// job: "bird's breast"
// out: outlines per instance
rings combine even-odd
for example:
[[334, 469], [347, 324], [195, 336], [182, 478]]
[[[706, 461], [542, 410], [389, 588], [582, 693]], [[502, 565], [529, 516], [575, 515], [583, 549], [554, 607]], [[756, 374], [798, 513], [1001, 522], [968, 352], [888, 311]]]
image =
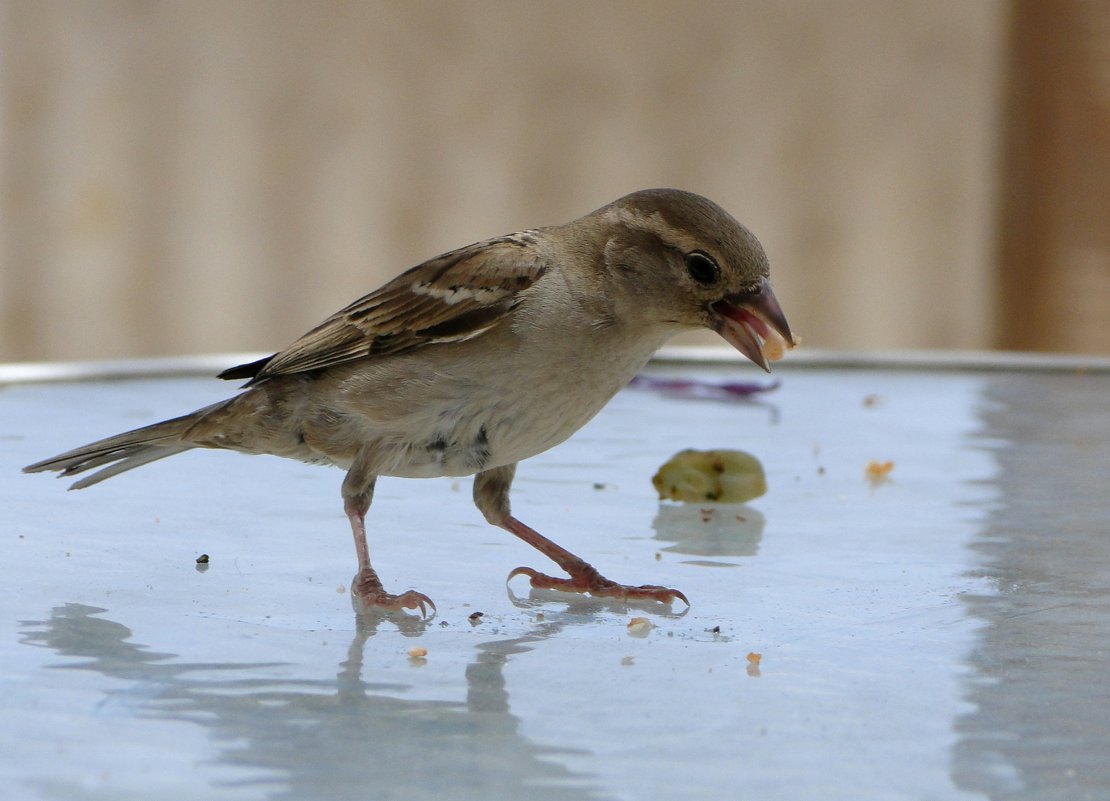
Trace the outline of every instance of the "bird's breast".
[[653, 341], [609, 342], [602, 331], [592, 341], [587, 331], [574, 336], [538, 344], [535, 339], [480, 337], [472, 343], [445, 345], [383, 363], [381, 367], [362, 371], [344, 389], [347, 422], [357, 418], [362, 440], [381, 450], [378, 474], [405, 477], [463, 476], [528, 459], [564, 441], [585, 424], [631, 379], [661, 343]]

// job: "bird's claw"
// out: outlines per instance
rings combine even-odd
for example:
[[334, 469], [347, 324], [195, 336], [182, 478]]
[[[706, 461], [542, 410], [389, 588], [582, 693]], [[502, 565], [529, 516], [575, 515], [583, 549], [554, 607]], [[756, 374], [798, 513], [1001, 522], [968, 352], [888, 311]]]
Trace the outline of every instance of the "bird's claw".
[[692, 606], [683, 592], [676, 589], [655, 585], [628, 586], [609, 580], [592, 569], [567, 578], [552, 577], [528, 567], [520, 566], [511, 571], [506, 580], [511, 581], [515, 576], [524, 575], [529, 577], [531, 586], [537, 589], [549, 589], [561, 591], [588, 594], [592, 596], [612, 598], [624, 601], [650, 600], [669, 605], [676, 599], [680, 600], [688, 607]]
[[357, 611], [368, 612], [372, 611], [399, 612], [405, 609], [419, 610], [422, 618], [429, 619], [427, 607], [430, 607], [434, 616], [437, 610], [433, 601], [425, 594], [412, 590], [399, 594], [393, 594], [385, 592], [375, 573], [365, 575], [361, 574], [356, 576], [351, 588], [352, 602]]
[[412, 589], [398, 595], [382, 592], [376, 592], [368, 594], [353, 593], [353, 596], [361, 606], [363, 611], [372, 611], [399, 612], [404, 609], [419, 610], [422, 618], [429, 619], [427, 606], [431, 608], [433, 615], [438, 611], [433, 601], [426, 595]]

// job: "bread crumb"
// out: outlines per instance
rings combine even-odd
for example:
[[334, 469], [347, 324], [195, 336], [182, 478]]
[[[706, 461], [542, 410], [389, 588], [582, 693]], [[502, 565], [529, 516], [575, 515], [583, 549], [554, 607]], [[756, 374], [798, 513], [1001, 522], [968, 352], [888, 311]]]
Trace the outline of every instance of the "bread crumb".
[[746, 657], [748, 663], [746, 667], [746, 672], [749, 677], [757, 677], [761, 676], [760, 666], [761, 658], [761, 654], [756, 652], [749, 652]]
[[641, 617], [633, 617], [627, 625], [628, 632], [631, 636], [640, 637], [646, 637], [654, 626], [647, 618]]
[[788, 343], [782, 335], [777, 332], [774, 328], [768, 327], [767, 335], [762, 344], [762, 352], [768, 361], [777, 361], [783, 358], [786, 350], [795, 348], [801, 345], [802, 341], [801, 337], [795, 334], [792, 343]]
[[889, 475], [894, 467], [893, 461], [884, 461], [870, 460], [865, 469], [865, 477], [872, 486], [877, 486], [889, 480]]

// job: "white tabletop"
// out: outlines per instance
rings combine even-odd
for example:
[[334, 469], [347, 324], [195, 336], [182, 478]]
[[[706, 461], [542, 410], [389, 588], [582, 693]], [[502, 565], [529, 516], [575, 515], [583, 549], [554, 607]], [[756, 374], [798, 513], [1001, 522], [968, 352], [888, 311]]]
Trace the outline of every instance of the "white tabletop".
[[[677, 586], [693, 603], [686, 614], [551, 594], [533, 597], [524, 579], [504, 580], [518, 564], [556, 572], [541, 556], [484, 521], [469, 500], [470, 481], [382, 479], [368, 519], [371, 553], [388, 589], [425, 591], [439, 606], [434, 619], [357, 621], [346, 594], [356, 563], [339, 496], [341, 472], [272, 458], [193, 451], [73, 494], [47, 475], [20, 475], [20, 466], [94, 439], [191, 410], [235, 391], [228, 383], [164, 369], [99, 380], [77, 370], [67, 380], [0, 385], [0, 557], [6, 567], [0, 606], [7, 633], [0, 637], [0, 797], [7, 799], [567, 799], [1019, 799], [1110, 798], [1110, 484], [1110, 372], [1071, 365], [945, 365], [783, 366], [771, 380], [734, 361], [656, 364], [650, 375], [782, 384], [750, 399], [671, 396], [646, 388], [627, 389], [571, 441], [520, 466], [512, 498], [516, 515], [619, 581]], [[768, 472], [769, 494], [744, 507], [686, 507], [658, 502], [649, 478], [664, 460], [686, 447], [738, 447], [758, 456]], [[888, 481], [873, 487], [863, 476], [869, 460], [894, 462]], [[632, 636], [627, 623], [639, 615], [655, 624], [645, 636]]]

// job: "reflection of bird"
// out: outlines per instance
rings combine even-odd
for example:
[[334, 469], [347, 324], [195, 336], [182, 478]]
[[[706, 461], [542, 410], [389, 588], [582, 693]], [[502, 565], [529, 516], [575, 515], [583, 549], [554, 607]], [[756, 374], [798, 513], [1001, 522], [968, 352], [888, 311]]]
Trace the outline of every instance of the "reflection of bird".
[[517, 462], [560, 443], [594, 416], [668, 338], [682, 330], [709, 327], [766, 370], [768, 353], [794, 343], [787, 322], [769, 286], [767, 258], [755, 237], [718, 206], [699, 196], [675, 190], [648, 190], [631, 194], [569, 224], [512, 234], [453, 251], [418, 266], [338, 312], [284, 350], [268, 358], [226, 371], [221, 377], [249, 379], [242, 394], [187, 415], [96, 442], [27, 467], [27, 471], [55, 470], [66, 476], [101, 468], [73, 486], [85, 487], [116, 474], [195, 447], [221, 448], [337, 465], [348, 471], [341, 490], [360, 561], [352, 591], [365, 607], [424, 609], [432, 601], [417, 591], [387, 594], [369, 562], [364, 523], [378, 475], [421, 477], [475, 475], [474, 500], [487, 519], [542, 551], [570, 575], [556, 579], [519, 567], [535, 586], [611, 597], [668, 601], [683, 594], [660, 586], [621, 586], [510, 515], [509, 491]]
[[[23, 621], [21, 643], [48, 648], [67, 659], [51, 667], [50, 691], [104, 685], [105, 703], [97, 705], [96, 732], [125, 732], [111, 751], [110, 762], [95, 769], [102, 797], [126, 797], [125, 788], [144, 778], [149, 770], [127, 746], [136, 727], [167, 720], [189, 723], [203, 738], [195, 759], [217, 770], [190, 771], [191, 797], [225, 796], [229, 786], [267, 791], [245, 793], [248, 797], [329, 799], [404, 798], [413, 801], [450, 798], [565, 800], [569, 791], [583, 800], [607, 798], [593, 777], [563, 764], [575, 748], [534, 742], [525, 735], [521, 717], [512, 711], [504, 667], [518, 654], [541, 647], [561, 626], [552, 620], [523, 636], [479, 643], [453, 683], [465, 690], [465, 701], [421, 699], [419, 683], [406, 682], [396, 670], [374, 670], [364, 665], [366, 642], [376, 633], [373, 615], [362, 615], [337, 677], [310, 666], [187, 659], [153, 651], [134, 641], [131, 629], [101, 616], [105, 610], [73, 603], [53, 609], [47, 621]], [[62, 769], [44, 760], [34, 760], [27, 769], [43, 771], [43, 779], [36, 783], [42, 798], [90, 798], [83, 760], [69, 760]], [[80, 725], [58, 732], [58, 743], [40, 743], [41, 754], [56, 746], [78, 755], [86, 753]], [[104, 682], [70, 681], [59, 669], [103, 674]], [[180, 759], [196, 738], [171, 743]], [[281, 646], [289, 632], [272, 630], [269, 644]], [[295, 653], [301, 642], [294, 631], [285, 649]], [[399, 624], [418, 628], [423, 622], [409, 616]], [[171, 762], [162, 775], [180, 766]], [[156, 747], [157, 737], [144, 747]]]

